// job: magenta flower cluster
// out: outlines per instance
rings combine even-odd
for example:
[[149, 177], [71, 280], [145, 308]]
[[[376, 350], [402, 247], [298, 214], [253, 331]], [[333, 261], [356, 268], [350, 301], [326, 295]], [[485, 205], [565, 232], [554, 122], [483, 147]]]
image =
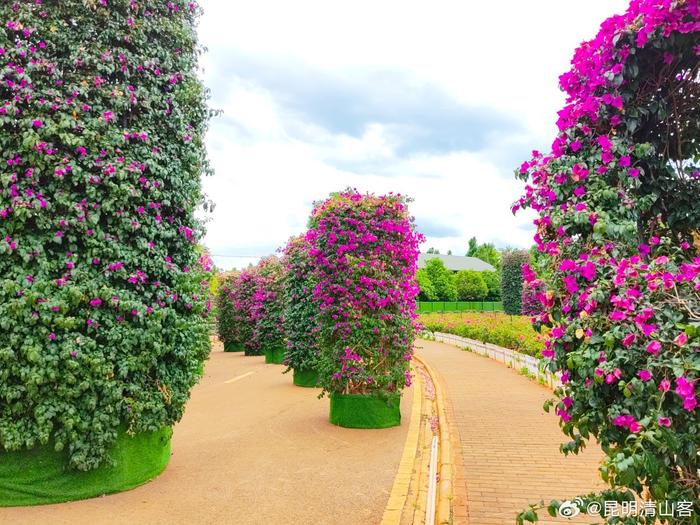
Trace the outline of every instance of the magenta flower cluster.
[[[700, 376], [700, 259], [693, 236], [700, 228], [698, 150], [700, 134], [697, 121], [698, 73], [700, 50], [700, 6], [697, 1], [633, 0], [625, 14], [605, 20], [596, 38], [581, 45], [573, 57], [571, 70], [560, 77], [561, 88], [569, 95], [557, 122], [559, 132], [548, 155], [533, 151], [533, 158], [522, 165], [517, 176], [526, 181], [525, 194], [512, 209], [531, 208], [537, 212], [535, 243], [544, 256], [541, 268], [524, 268], [524, 280], [538, 287], [540, 274], [547, 288], [536, 295], [544, 311], [534, 319], [536, 326], [551, 328], [542, 353], [548, 367], [562, 377], [556, 409], [565, 433], [572, 438], [564, 451], [579, 451], [592, 433], [609, 453], [605, 465], [608, 482], [641, 495], [646, 487], [655, 499], [698, 499], [698, 425], [697, 386]], [[650, 463], [648, 453], [661, 463]]]

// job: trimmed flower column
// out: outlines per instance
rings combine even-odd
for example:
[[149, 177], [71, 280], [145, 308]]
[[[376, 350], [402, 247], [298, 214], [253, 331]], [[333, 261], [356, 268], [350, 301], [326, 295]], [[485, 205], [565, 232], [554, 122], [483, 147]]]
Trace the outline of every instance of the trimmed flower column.
[[415, 279], [419, 244], [422, 238], [416, 231], [407, 207], [407, 199], [397, 195], [378, 196], [347, 190], [334, 195], [314, 208], [310, 222], [311, 228], [306, 237], [311, 246], [310, 252], [316, 267], [314, 297], [319, 307], [319, 329], [321, 352], [318, 367], [321, 386], [331, 399], [330, 421], [336, 425], [359, 428], [381, 428], [399, 425], [401, 420], [399, 405], [401, 389], [411, 384], [410, 363], [415, 332], [415, 298], [419, 291]]
[[257, 267], [257, 286], [253, 300], [252, 317], [255, 321], [253, 338], [259, 342], [261, 352], [265, 355], [265, 362], [273, 364], [283, 364], [286, 345], [283, 324], [284, 307], [283, 296], [283, 267], [278, 257], [269, 257], [261, 260]]
[[191, 388], [199, 380], [209, 349], [209, 257], [197, 252], [203, 229], [194, 214], [201, 201], [200, 176], [208, 169], [203, 140], [209, 113], [197, 71], [198, 44], [195, 26], [200, 11], [195, 1], [106, 1], [62, 0], [58, 2], [0, 1], [0, 318], [0, 506], [43, 504], [84, 498], [130, 489], [157, 476], [169, 463], [171, 426], [182, 417]]
[[253, 267], [242, 270], [239, 276], [232, 291], [231, 297], [233, 306], [232, 311], [232, 322], [236, 324], [238, 333], [244, 347], [245, 356], [250, 356], [261, 355], [260, 342], [257, 336], [258, 334], [255, 329], [257, 321], [255, 313], [257, 308], [256, 303], [255, 296], [258, 289], [258, 283], [257, 268]]
[[236, 310], [234, 302], [234, 291], [239, 276], [237, 272], [231, 272], [221, 276], [221, 281], [218, 292], [217, 301], [217, 328], [219, 339], [223, 342], [225, 352], [239, 352], [244, 351], [244, 346], [239, 332], [240, 322], [239, 312]]
[[318, 307], [313, 297], [314, 283], [314, 268], [313, 261], [309, 254], [310, 246], [303, 234], [290, 240], [285, 249], [283, 263], [285, 268], [284, 289], [285, 306], [284, 319], [284, 327], [287, 337], [286, 363], [293, 372], [293, 381], [296, 386], [313, 387], [318, 385], [318, 373], [316, 369], [319, 351], [316, 319], [318, 311]]

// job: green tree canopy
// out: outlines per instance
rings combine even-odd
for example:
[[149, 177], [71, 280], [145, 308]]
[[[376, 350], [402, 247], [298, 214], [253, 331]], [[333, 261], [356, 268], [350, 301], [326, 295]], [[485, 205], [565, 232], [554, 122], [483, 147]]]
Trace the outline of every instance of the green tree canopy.
[[501, 279], [499, 271], [488, 272], [490, 271], [484, 271], [486, 272], [481, 272], [481, 276], [485, 282], [487, 286], [488, 290], [488, 294], [486, 298], [491, 301], [500, 301], [501, 297]]
[[419, 298], [420, 301], [438, 301], [438, 296], [428, 273], [426, 269], [424, 268], [417, 271], [416, 277], [418, 285], [420, 289]]
[[454, 281], [452, 277], [451, 273], [440, 259], [435, 258], [427, 261], [425, 269], [434, 288], [438, 300], [445, 301], [455, 301], [457, 298], [457, 293]]
[[488, 294], [488, 287], [480, 272], [469, 270], [463, 270], [458, 272], [454, 277], [458, 298], [465, 301], [479, 301], [485, 299]]

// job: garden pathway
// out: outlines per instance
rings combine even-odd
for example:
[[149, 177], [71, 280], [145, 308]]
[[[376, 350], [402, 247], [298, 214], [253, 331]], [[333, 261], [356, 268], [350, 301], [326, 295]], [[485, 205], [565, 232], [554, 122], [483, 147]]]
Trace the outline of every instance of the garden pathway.
[[264, 365], [264, 358], [222, 352], [218, 343], [207, 364], [205, 377], [194, 390], [184, 418], [174, 429], [173, 454], [170, 464], [163, 474], [150, 483], [128, 492], [85, 501], [28, 508], [0, 508], [0, 524], [25, 525], [70, 525], [245, 524], [319, 524], [365, 525], [380, 523], [397, 472], [407, 434], [413, 391], [409, 388], [402, 399], [403, 425], [383, 430], [358, 430], [335, 427], [328, 422], [328, 398], [317, 399], [319, 390], [293, 386], [291, 374], [282, 375], [282, 365]]
[[[452, 427], [460, 446], [464, 468], [455, 475], [454, 524], [467, 523], [471, 525], [512, 524], [517, 513], [526, 509], [528, 504], [551, 499], [565, 500], [601, 487], [597, 469], [603, 454], [594, 442], [578, 456], [565, 457], [559, 451], [559, 446], [566, 438], [559, 428], [556, 416], [544, 412], [541, 405], [552, 395], [550, 390], [498, 362], [447, 344], [419, 340], [418, 353], [433, 368], [446, 391]], [[550, 518], [544, 510], [540, 512], [541, 521], [548, 523], [589, 523], [597, 521], [593, 516], [580, 521]]]

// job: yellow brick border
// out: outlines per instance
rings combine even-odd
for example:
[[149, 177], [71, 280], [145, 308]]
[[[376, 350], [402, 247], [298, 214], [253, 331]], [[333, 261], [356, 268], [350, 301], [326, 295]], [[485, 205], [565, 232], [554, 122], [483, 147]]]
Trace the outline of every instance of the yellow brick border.
[[421, 421], [422, 400], [424, 396], [420, 374], [414, 372], [414, 380], [413, 384], [414, 390], [410, 421], [407, 436], [399, 466], [383, 516], [381, 525], [399, 525], [406, 502], [413, 473], [418, 449]]

